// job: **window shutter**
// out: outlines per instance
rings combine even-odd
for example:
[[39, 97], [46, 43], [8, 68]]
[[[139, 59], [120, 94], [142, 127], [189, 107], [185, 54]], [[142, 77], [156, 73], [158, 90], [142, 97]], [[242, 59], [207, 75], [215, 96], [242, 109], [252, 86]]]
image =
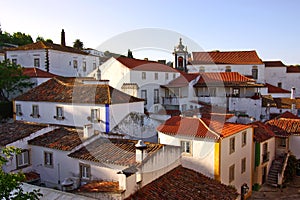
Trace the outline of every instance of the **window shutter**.
[[255, 167], [259, 166], [260, 164], [260, 143], [259, 142], [255, 142]]

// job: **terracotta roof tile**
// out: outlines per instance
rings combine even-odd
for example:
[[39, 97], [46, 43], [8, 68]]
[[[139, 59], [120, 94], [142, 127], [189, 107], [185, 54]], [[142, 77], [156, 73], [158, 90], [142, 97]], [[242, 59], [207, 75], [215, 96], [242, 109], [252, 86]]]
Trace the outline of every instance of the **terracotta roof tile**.
[[39, 41], [39, 42], [29, 44], [21, 46], [14, 48], [9, 48], [5, 50], [8, 51], [12, 51], [29, 50], [34, 50], [45, 49], [49, 49], [66, 52], [80, 54], [87, 55], [89, 54], [83, 51], [72, 47], [59, 45], [60, 44], [54, 44], [43, 41]]
[[112, 192], [116, 193], [121, 192], [119, 189], [119, 182], [104, 181], [94, 180], [78, 188], [76, 192]]
[[[111, 139], [101, 138], [92, 142], [84, 147], [68, 155], [71, 156], [69, 157], [96, 162], [113, 164], [125, 166], [129, 166], [137, 164], [136, 161], [136, 149], [135, 144], [136, 146], [137, 141], [133, 140], [119, 139]], [[147, 146], [147, 152], [149, 156], [159, 150], [164, 145], [145, 142]]]
[[129, 95], [118, 90], [113, 88], [106, 84], [84, 84], [80, 81], [81, 79], [61, 77], [56, 77], [49, 80], [21, 95], [14, 99], [20, 101], [34, 101], [53, 102], [76, 103], [114, 104], [122, 103], [137, 102], [144, 100]]
[[206, 199], [213, 200], [211, 199], [233, 200], [237, 199], [238, 195], [237, 191], [232, 187], [221, 184], [220, 182], [202, 175], [202, 174], [186, 168], [179, 166], [138, 190], [136, 193], [128, 197], [127, 199], [175, 199], [179, 200], [202, 199]]
[[270, 126], [268, 126], [263, 123], [259, 121], [253, 123], [252, 124], [254, 128], [254, 141], [259, 142], [263, 142], [275, 136], [275, 133], [268, 127]]
[[39, 174], [35, 172], [31, 171], [32, 172], [28, 172], [24, 173], [25, 177], [25, 182], [29, 182], [34, 181], [40, 179], [40, 174]]
[[28, 144], [38, 146], [44, 147], [61, 150], [64, 151], [69, 151], [73, 149], [79, 145], [84, 141], [83, 136], [83, 131], [79, 129], [72, 128], [68, 128], [60, 127], [62, 128], [55, 129], [52, 131], [46, 133], [33, 139], [28, 141]]
[[[173, 116], [162, 124], [157, 127], [157, 131], [170, 135], [179, 135], [191, 137], [206, 138], [217, 140], [220, 137], [227, 137], [238, 132], [246, 129], [252, 126], [247, 125], [230, 123], [225, 122], [225, 120], [224, 116], [216, 117], [214, 121], [206, 118], [183, 117], [177, 116]], [[221, 121], [216, 121], [218, 118]]]
[[209, 52], [193, 52], [193, 59], [192, 64], [229, 64], [252, 65], [256, 65], [263, 64], [263, 63], [256, 53], [256, 51], [230, 51], [226, 52], [216, 51], [213, 51]]
[[200, 73], [201, 76], [198, 81], [195, 85], [195, 87], [199, 87], [209, 85], [216, 85], [233, 86], [249, 86], [247, 87], [255, 86], [255, 87], [259, 86], [263, 87], [263, 85], [261, 84], [256, 84], [254, 80], [242, 75], [237, 72], [209, 72], [205, 73]]
[[288, 111], [287, 111], [282, 114], [276, 117], [276, 118], [280, 118], [295, 119], [300, 119], [300, 117], [299, 117]]
[[292, 134], [300, 134], [300, 118], [296, 116], [289, 112], [286, 112], [281, 115], [273, 119], [266, 122], [266, 123], [275, 134], [279, 136], [284, 136], [284, 137], [288, 136]]
[[23, 74], [32, 78], [36, 78], [34, 77], [41, 78], [52, 78], [56, 76], [56, 75], [53, 74], [48, 72], [43, 71], [37, 68], [23, 68]]
[[169, 72], [178, 72], [177, 70], [169, 66], [153, 61], [143, 60], [131, 58], [123, 57], [117, 57], [116, 60], [117, 60], [128, 68], [132, 70], [143, 71], [152, 71]]
[[265, 67], [286, 67], [286, 65], [281, 62], [283, 61], [264, 61]]
[[277, 87], [273, 85], [266, 83], [266, 85], [268, 89], [268, 93], [290, 93], [290, 91], [283, 89], [279, 87]]
[[162, 86], [163, 87], [181, 87], [188, 86], [190, 82], [196, 79], [199, 75], [200, 74], [182, 74], [181, 72], [180, 76], [170, 82], [166, 85]]
[[46, 127], [46, 125], [39, 124], [26, 122], [20, 121], [16, 121], [12, 123], [0, 123], [0, 146], [4, 146], [16, 141], [22, 139], [31, 135], [31, 134], [36, 132]]

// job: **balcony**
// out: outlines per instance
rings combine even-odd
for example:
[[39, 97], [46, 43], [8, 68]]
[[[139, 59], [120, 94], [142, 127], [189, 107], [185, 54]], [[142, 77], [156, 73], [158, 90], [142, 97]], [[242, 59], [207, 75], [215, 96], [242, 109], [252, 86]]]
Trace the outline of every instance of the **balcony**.
[[162, 104], [165, 105], [179, 105], [179, 99], [176, 97], [162, 97]]
[[270, 152], [266, 152], [268, 153], [264, 153], [262, 156], [262, 163], [268, 162], [269, 160]]

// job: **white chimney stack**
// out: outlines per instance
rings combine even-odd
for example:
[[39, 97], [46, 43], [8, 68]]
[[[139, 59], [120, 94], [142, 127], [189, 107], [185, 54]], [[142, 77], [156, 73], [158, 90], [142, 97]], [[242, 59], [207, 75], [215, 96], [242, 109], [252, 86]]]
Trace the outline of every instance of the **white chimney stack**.
[[83, 136], [84, 138], [88, 138], [92, 136], [93, 136], [94, 133], [93, 126], [92, 124], [86, 124], [85, 126], [84, 124]]
[[135, 146], [136, 148], [136, 162], [142, 162], [143, 160], [146, 156], [146, 149], [147, 147], [145, 143], [141, 140], [139, 140]]
[[95, 75], [95, 79], [98, 81], [102, 80], [101, 79], [101, 72], [99, 68], [98, 67], [96, 74]]
[[291, 90], [291, 99], [295, 99], [295, 94], [296, 90], [295, 87], [292, 87]]

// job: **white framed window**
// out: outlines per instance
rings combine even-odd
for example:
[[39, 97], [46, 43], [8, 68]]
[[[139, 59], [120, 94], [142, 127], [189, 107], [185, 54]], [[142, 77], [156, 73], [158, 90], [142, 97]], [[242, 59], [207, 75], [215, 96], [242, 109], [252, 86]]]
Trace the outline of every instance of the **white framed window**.
[[159, 102], [159, 89], [154, 89], [154, 104], [160, 103]]
[[158, 73], [155, 73], [154, 75], [154, 79], [157, 80], [158, 80]]
[[16, 155], [17, 161], [17, 168], [26, 166], [30, 164], [29, 155], [29, 151], [27, 150], [22, 150], [22, 152], [20, 154]]
[[38, 58], [34, 58], [34, 67], [40, 67], [40, 59]]
[[144, 103], [144, 105], [147, 105], [147, 90], [141, 90], [141, 98], [145, 100]]
[[39, 106], [37, 105], [32, 105], [32, 112], [31, 116], [34, 118], [39, 118], [40, 117], [39, 112]]
[[191, 154], [191, 142], [189, 141], [181, 141], [181, 150], [184, 154], [185, 153]]
[[44, 151], [44, 166], [49, 167], [53, 167], [53, 153], [51, 152]]
[[231, 137], [233, 138], [230, 138], [229, 145], [229, 154], [231, 154], [235, 152], [235, 137]]
[[241, 173], [245, 173], [246, 169], [246, 158], [243, 158], [241, 161]]
[[246, 145], [247, 141], [247, 132], [245, 131], [243, 132], [242, 133], [242, 147]]
[[142, 72], [142, 80], [146, 80], [146, 72]]
[[82, 65], [83, 69], [83, 72], [86, 72], [86, 61], [83, 61]]
[[63, 111], [63, 107], [56, 107], [56, 118], [57, 120], [61, 120], [64, 119]]
[[80, 177], [84, 179], [90, 179], [91, 175], [91, 167], [88, 165], [80, 163], [79, 165], [80, 171]]
[[91, 109], [91, 117], [90, 115], [91, 119], [91, 122], [98, 122], [99, 118], [99, 113], [98, 109]]
[[16, 115], [18, 116], [22, 116], [23, 115], [22, 110], [21, 104], [16, 104]]
[[230, 166], [229, 169], [229, 183], [233, 181], [234, 181], [235, 177], [235, 165], [234, 164]]
[[78, 61], [77, 60], [73, 60], [73, 66], [76, 70], [78, 66]]
[[165, 80], [168, 80], [169, 78], [169, 74], [167, 73], [165, 73]]
[[258, 77], [258, 70], [257, 66], [253, 66], [252, 71], [252, 75], [253, 79], [257, 79]]
[[238, 88], [233, 88], [233, 91], [232, 96], [235, 97], [239, 97], [240, 95], [240, 89]]

